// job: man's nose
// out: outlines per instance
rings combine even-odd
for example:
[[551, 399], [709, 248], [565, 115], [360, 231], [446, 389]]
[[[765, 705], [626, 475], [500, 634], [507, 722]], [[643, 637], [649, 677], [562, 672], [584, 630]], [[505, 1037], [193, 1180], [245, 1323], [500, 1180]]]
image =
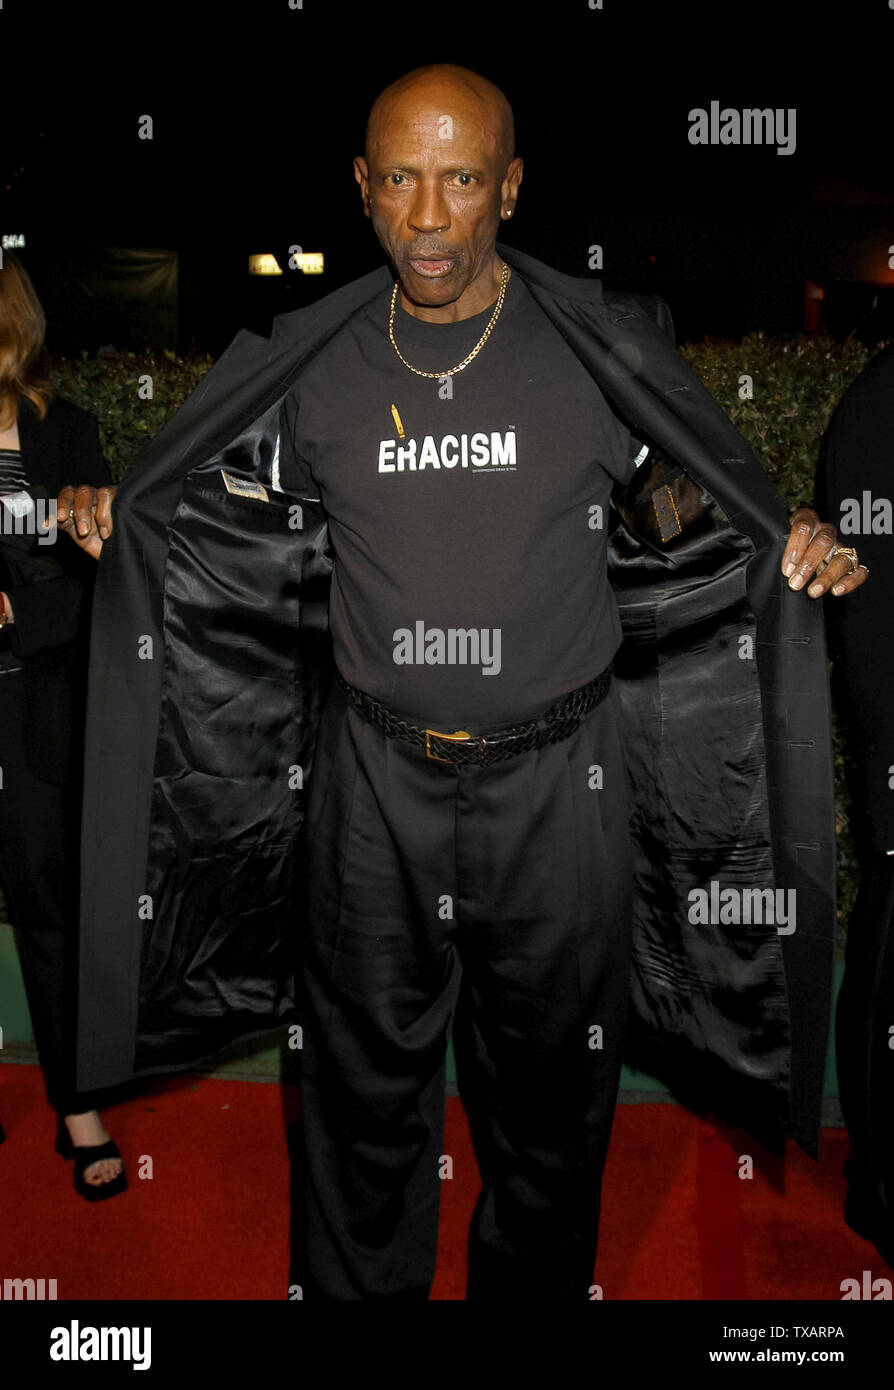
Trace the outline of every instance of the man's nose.
[[450, 218], [442, 190], [437, 182], [428, 183], [420, 181], [411, 205], [408, 216], [408, 223], [415, 230], [423, 232], [432, 232], [442, 230], [449, 226]]

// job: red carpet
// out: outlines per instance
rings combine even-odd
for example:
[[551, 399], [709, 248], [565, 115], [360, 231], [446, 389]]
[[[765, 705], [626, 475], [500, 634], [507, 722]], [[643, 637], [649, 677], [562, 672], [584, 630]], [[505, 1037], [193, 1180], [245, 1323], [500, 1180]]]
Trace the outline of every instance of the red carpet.
[[[72, 1168], [53, 1152], [54, 1120], [44, 1100], [41, 1074], [36, 1066], [4, 1065], [0, 1067], [0, 1115], [8, 1137], [0, 1147], [0, 1278], [57, 1278], [58, 1299], [274, 1300], [288, 1297], [289, 1168], [281, 1087], [270, 1084], [167, 1078], [151, 1083], [140, 1098], [107, 1112], [112, 1131], [127, 1161], [130, 1190], [107, 1203], [90, 1206], [72, 1190]], [[841, 1300], [840, 1281], [871, 1269], [876, 1277], [891, 1275], [872, 1246], [849, 1231], [841, 1215], [845, 1186], [840, 1170], [849, 1148], [844, 1130], [824, 1130], [822, 1162], [815, 1164], [790, 1144], [784, 1161], [772, 1159], [741, 1132], [723, 1129], [670, 1104], [633, 1104], [618, 1107], [605, 1179], [600, 1249], [595, 1279], [607, 1300]], [[443, 1182], [439, 1257], [433, 1300], [463, 1299], [467, 1229], [478, 1191], [478, 1174], [462, 1106], [449, 1099], [445, 1151], [453, 1157], [454, 1178]], [[754, 1178], [739, 1178], [739, 1157], [750, 1153], [754, 1160]]]

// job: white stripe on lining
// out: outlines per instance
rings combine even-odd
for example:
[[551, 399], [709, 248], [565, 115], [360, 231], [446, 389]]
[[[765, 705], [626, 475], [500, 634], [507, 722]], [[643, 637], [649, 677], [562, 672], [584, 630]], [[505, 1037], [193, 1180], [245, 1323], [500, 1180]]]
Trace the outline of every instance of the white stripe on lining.
[[278, 432], [271, 469], [271, 489], [281, 493], [284, 492], [280, 480], [280, 468], [279, 464], [280, 444], [280, 436]]

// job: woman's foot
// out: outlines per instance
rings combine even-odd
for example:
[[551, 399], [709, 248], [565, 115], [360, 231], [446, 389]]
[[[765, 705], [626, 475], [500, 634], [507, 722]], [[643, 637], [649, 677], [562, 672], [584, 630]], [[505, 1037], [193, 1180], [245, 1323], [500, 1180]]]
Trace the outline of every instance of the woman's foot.
[[[98, 1109], [80, 1114], [64, 1116], [64, 1122], [74, 1147], [79, 1148], [102, 1145], [110, 1140], [110, 1136], [104, 1126]], [[97, 1161], [86, 1168], [82, 1179], [89, 1185], [99, 1187], [111, 1182], [123, 1172], [123, 1161], [119, 1158], [107, 1158]]]

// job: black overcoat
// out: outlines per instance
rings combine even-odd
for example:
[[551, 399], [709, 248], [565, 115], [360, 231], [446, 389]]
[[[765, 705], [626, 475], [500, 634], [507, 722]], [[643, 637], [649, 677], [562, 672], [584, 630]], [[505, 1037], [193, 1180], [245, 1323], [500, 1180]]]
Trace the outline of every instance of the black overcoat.
[[[276, 318], [269, 340], [243, 331], [125, 477], [114, 501], [115, 528], [99, 563], [93, 619], [84, 806], [79, 1087], [86, 1090], [189, 1064], [238, 1036], [262, 1032], [293, 1019], [293, 961], [301, 924], [297, 845], [320, 705], [331, 675], [326, 603], [331, 566], [325, 517], [311, 485], [292, 494], [276, 490], [280, 405], [308, 359], [361, 307], [391, 282], [385, 266], [302, 310]], [[789, 1133], [816, 1154], [829, 1013], [834, 925], [834, 812], [825, 649], [819, 605], [789, 590], [778, 566], [789, 524], [779, 496], [737, 431], [674, 347], [662, 302], [604, 290], [599, 281], [572, 279], [507, 246], [497, 247], [650, 454], [617, 500], [609, 563], [625, 635], [616, 662], [634, 807], [636, 902], [632, 1021], [628, 1057], [753, 1128]], [[735, 921], [735, 905], [716, 912], [717, 894], [766, 891], [761, 921]], [[773, 892], [797, 904], [795, 931], [768, 917]], [[223, 474], [264, 484], [267, 500], [227, 489]], [[697, 891], [714, 895], [710, 922], [693, 908]]]

